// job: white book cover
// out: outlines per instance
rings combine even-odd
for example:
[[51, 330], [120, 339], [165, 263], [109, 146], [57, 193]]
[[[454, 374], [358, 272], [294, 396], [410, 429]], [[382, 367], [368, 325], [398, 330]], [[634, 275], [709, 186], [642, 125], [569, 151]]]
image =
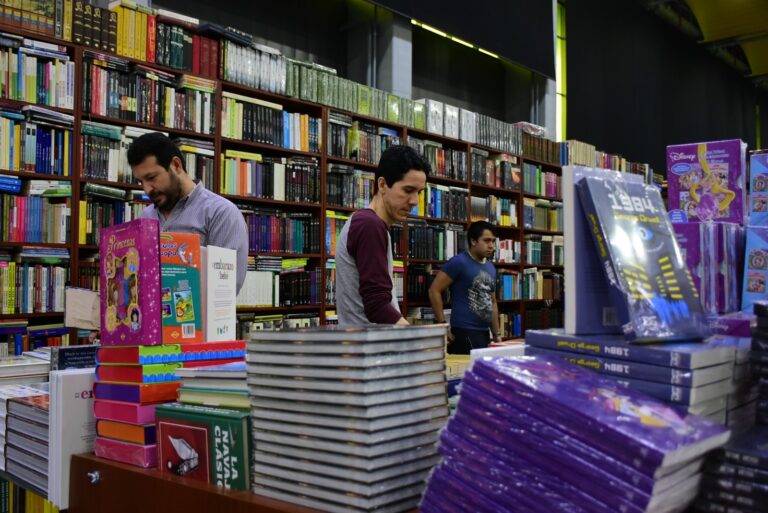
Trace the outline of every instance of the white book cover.
[[96, 434], [96, 421], [94, 414], [93, 388], [95, 377], [94, 368], [51, 371], [50, 380], [48, 484], [48, 499], [61, 510], [69, 508], [69, 498], [70, 460], [72, 455], [92, 451]]
[[203, 260], [201, 282], [201, 294], [203, 298], [203, 332], [205, 341], [221, 341], [234, 340], [236, 336], [236, 250], [210, 246], [201, 249], [201, 255]]

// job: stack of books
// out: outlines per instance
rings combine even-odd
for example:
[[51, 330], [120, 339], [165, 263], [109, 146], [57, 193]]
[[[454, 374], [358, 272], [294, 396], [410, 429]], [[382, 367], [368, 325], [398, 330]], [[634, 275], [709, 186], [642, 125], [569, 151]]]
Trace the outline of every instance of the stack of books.
[[94, 389], [96, 399], [94, 405], [97, 427], [96, 455], [144, 467], [154, 467], [156, 463], [156, 440], [155, 409], [158, 404], [176, 400], [181, 378], [176, 374], [184, 369], [192, 370], [201, 367], [242, 360], [245, 353], [245, 341], [228, 341], [185, 344], [165, 344], [153, 346], [115, 346], [101, 347], [97, 353], [98, 365], [96, 371], [98, 380]]
[[[9, 384], [0, 386], [0, 470], [6, 470], [6, 447], [9, 432], [14, 430], [7, 430], [7, 417], [9, 400], [13, 398], [35, 396], [43, 394], [47, 392], [47, 383], [28, 385], [18, 384]], [[15, 433], [12, 432], [11, 437], [15, 438]]]
[[757, 399], [756, 408], [756, 419], [759, 424], [768, 425], [768, 301], [758, 301], [754, 303], [754, 311], [757, 317], [757, 326], [753, 329], [753, 334], [750, 359], [752, 365], [746, 369], [751, 370], [757, 387], [756, 390]]
[[5, 471], [12, 476], [32, 485], [38, 490], [47, 494], [48, 486], [49, 450], [49, 395], [47, 391], [38, 391], [36, 395], [13, 397], [8, 400], [6, 420]]
[[701, 494], [696, 503], [695, 511], [703, 513], [717, 512], [754, 513], [765, 510], [765, 506], [768, 502], [768, 426], [755, 426], [751, 430], [736, 437], [722, 450], [718, 451], [708, 460]]
[[650, 345], [631, 345], [621, 336], [603, 335], [585, 336], [569, 335], [559, 330], [530, 330], [526, 332], [526, 354], [557, 357], [591, 369], [612, 378], [618, 386], [644, 393], [668, 404], [725, 424], [729, 397], [735, 392], [734, 373], [737, 354], [743, 355], [747, 338], [715, 336], [703, 342]]
[[226, 408], [243, 409], [250, 409], [246, 379], [246, 365], [244, 360], [221, 365], [178, 369], [175, 373], [183, 380], [179, 391], [179, 401], [183, 403]]
[[254, 441], [254, 493], [325, 511], [408, 511], [416, 506], [431, 468], [439, 458], [434, 445], [448, 414], [446, 391], [445, 350], [446, 326], [380, 327], [341, 329], [333, 327], [253, 333], [247, 349], [247, 367]]
[[615, 382], [558, 359], [536, 356], [520, 356], [511, 358], [479, 359], [465, 376], [458, 410], [441, 434], [440, 447], [443, 459], [433, 473], [420, 507], [421, 512], [456, 511], [589, 511], [595, 512], [648, 511], [680, 512], [685, 510], [695, 497], [701, 480], [701, 468], [705, 454], [724, 445], [730, 435], [725, 427], [696, 416], [683, 414], [642, 394], [618, 386]]

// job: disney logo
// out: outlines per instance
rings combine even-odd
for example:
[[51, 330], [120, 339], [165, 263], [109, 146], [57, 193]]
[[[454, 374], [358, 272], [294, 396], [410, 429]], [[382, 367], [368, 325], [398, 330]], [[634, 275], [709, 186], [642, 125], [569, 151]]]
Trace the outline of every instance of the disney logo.
[[671, 160], [676, 161], [683, 160], [687, 160], [694, 161], [696, 157], [695, 155], [691, 155], [681, 152], [671, 152], [669, 156]]

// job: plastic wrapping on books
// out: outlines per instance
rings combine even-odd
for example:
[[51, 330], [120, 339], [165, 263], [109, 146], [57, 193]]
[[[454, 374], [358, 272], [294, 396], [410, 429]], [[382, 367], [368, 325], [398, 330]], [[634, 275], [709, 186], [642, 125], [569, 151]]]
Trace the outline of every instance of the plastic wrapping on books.
[[547, 422], [651, 476], [659, 477], [675, 466], [696, 459], [708, 451], [724, 445], [730, 433], [723, 427], [693, 415], [686, 415], [643, 394], [621, 388], [614, 381], [564, 361], [537, 356], [521, 356], [516, 358], [482, 359], [476, 361], [472, 372], [493, 382], [496, 386], [490, 391], [494, 397], [524, 410], [538, 419]]
[[[465, 513], [470, 511], [481, 513], [493, 513], [504, 511], [503, 507], [495, 501], [493, 497], [486, 495], [468, 483], [464, 482], [445, 467], [438, 467], [433, 473], [429, 482], [428, 489], [423, 497], [436, 504], [438, 512], [453, 513]], [[522, 504], [517, 504], [518, 513], [532, 513], [531, 509]]]
[[700, 299], [691, 275], [683, 259], [670, 223], [665, 215], [664, 204], [657, 187], [627, 181], [618, 173], [606, 173], [605, 177], [583, 177], [577, 185], [583, 209], [589, 223], [595, 245], [608, 281], [610, 295], [615, 306], [625, 335], [631, 341], [642, 342], [701, 339], [709, 334]]
[[94, 451], [96, 456], [144, 468], [152, 468], [157, 466], [157, 450], [155, 444], [149, 445], [141, 445], [115, 440], [100, 437], [96, 437], [94, 444]]

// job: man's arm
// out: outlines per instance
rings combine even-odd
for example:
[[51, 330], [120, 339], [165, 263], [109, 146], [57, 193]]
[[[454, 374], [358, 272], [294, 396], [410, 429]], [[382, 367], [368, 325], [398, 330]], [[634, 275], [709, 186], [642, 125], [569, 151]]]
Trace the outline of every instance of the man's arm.
[[453, 281], [449, 275], [442, 271], [439, 271], [429, 289], [429, 298], [435, 317], [435, 321], [439, 323], [445, 323], [443, 297], [443, 293], [449, 288]]
[[491, 324], [491, 330], [493, 339], [497, 341], [501, 340], [499, 316], [497, 300], [495, 294], [492, 297], [493, 310]]
[[365, 316], [371, 323], [386, 324], [408, 324], [399, 311], [392, 304], [392, 289], [393, 285], [388, 262], [389, 240], [386, 226], [378, 219], [364, 217], [350, 220], [351, 223], [347, 237], [347, 251], [355, 260], [359, 277], [359, 291], [363, 304]]
[[249, 246], [248, 230], [242, 213], [233, 203], [229, 202], [226, 206], [217, 210], [213, 217], [209, 220], [207, 228], [209, 245], [237, 250], [237, 284], [236, 291], [239, 292], [245, 280], [248, 260]]

